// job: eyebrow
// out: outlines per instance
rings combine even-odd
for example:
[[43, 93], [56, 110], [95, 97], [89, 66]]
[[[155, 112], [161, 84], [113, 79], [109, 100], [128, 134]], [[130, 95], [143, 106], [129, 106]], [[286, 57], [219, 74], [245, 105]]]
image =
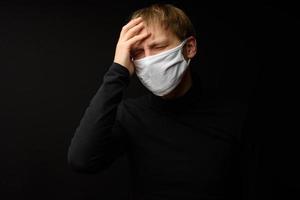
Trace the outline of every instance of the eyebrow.
[[149, 44], [150, 47], [157, 46], [155, 45], [162, 44], [167, 44], [168, 42], [168, 40], [164, 38], [163, 39], [157, 40], [154, 41]]

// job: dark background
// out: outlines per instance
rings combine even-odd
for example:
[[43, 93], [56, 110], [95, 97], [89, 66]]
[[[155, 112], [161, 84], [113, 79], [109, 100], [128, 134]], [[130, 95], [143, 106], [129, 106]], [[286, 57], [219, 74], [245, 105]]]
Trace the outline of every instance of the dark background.
[[[1, 104], [0, 183], [0, 199], [126, 199], [129, 181], [126, 157], [118, 159], [109, 170], [93, 175], [78, 174], [72, 171], [67, 163], [67, 152], [70, 141], [86, 107], [100, 85], [104, 74], [112, 62], [116, 43], [121, 29], [125, 24], [130, 13], [134, 10], [158, 1], [106, 1], [76, 1], [44, 1], [40, 3], [29, 1], [18, 2], [10, 1], [0, 1], [0, 56]], [[299, 90], [297, 85], [299, 61], [299, 8], [287, 1], [275, 3], [275, 1], [238, 3], [228, 1], [222, 3], [202, 1], [163, 1], [171, 3], [183, 9], [191, 19], [197, 31], [198, 55], [192, 62], [193, 69], [199, 73], [203, 83], [203, 87], [220, 90], [233, 98], [237, 98], [249, 104], [249, 111], [244, 130], [247, 147], [244, 153], [246, 168], [245, 173], [246, 195], [253, 199], [299, 199], [299, 136], [297, 97]], [[126, 93], [126, 98], [139, 96], [146, 91], [134, 76]]]

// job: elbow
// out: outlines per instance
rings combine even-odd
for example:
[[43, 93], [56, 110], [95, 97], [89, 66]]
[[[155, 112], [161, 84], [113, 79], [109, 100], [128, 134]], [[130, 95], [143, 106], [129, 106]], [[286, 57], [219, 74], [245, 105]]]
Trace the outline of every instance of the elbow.
[[87, 165], [81, 162], [79, 162], [76, 160], [70, 159], [72, 160], [68, 159], [68, 164], [72, 171], [79, 173], [89, 173], [88, 167], [86, 166]]
[[90, 174], [94, 174], [98, 172], [98, 171], [95, 167], [91, 166], [87, 160], [79, 157], [80, 156], [75, 155], [70, 151], [68, 152], [67, 161], [68, 165], [72, 171], [76, 172], [77, 173]]

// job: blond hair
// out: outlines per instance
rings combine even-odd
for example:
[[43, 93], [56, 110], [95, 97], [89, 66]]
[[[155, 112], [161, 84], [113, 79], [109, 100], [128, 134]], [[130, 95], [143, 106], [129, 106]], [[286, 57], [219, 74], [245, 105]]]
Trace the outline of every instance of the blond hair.
[[189, 18], [184, 12], [184, 11], [170, 4], [157, 4], [159, 3], [151, 5], [148, 7], [142, 8], [132, 13], [131, 17], [129, 18], [133, 19], [138, 17], [142, 17], [146, 24], [147, 25], [149, 25], [157, 23], [167, 30], [169, 30], [182, 41], [183, 40], [190, 36], [196, 36], [195, 33], [194, 27]]

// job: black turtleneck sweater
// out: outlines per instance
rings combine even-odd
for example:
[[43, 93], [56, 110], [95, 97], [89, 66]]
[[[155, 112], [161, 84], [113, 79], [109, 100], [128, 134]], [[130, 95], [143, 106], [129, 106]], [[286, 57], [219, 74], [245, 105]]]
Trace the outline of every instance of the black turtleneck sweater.
[[194, 71], [192, 75], [192, 86], [183, 96], [170, 100], [166, 100], [151, 93], [135, 98], [124, 98], [124, 93], [130, 81], [129, 71], [124, 67], [114, 62], [104, 76], [102, 84], [90, 102], [76, 130], [69, 147], [68, 156], [68, 161], [73, 170], [84, 173], [95, 173], [107, 169], [120, 156], [125, 154], [129, 159], [132, 181], [132, 187], [130, 199], [145, 200], [154, 200], [166, 199], [170, 200], [231, 199], [240, 199], [241, 184], [239, 176], [239, 154], [241, 133], [247, 107], [242, 103], [202, 88], [198, 76]]

